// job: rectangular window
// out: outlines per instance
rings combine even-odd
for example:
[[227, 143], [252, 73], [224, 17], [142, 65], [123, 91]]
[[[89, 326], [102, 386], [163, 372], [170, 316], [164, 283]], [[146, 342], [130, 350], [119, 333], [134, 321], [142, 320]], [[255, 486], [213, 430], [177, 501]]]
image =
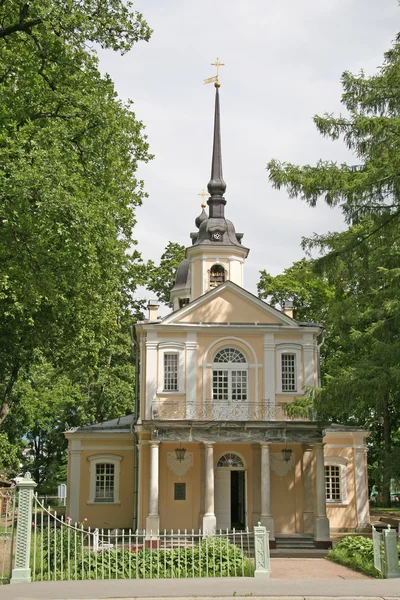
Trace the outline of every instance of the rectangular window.
[[178, 391], [178, 353], [164, 353], [164, 391]]
[[282, 392], [291, 392], [296, 391], [296, 389], [295, 354], [286, 353], [281, 355], [282, 386]]
[[115, 481], [114, 464], [104, 463], [97, 463], [96, 466], [96, 474], [95, 497], [95, 502], [114, 502], [114, 483]]
[[186, 483], [175, 483], [174, 486], [174, 500], [186, 500]]
[[340, 466], [334, 465], [326, 465], [325, 468], [325, 479], [326, 501], [341, 501], [340, 476]]
[[213, 400], [228, 400], [228, 370], [213, 370]]
[[232, 401], [247, 401], [247, 370], [233, 370], [232, 373]]

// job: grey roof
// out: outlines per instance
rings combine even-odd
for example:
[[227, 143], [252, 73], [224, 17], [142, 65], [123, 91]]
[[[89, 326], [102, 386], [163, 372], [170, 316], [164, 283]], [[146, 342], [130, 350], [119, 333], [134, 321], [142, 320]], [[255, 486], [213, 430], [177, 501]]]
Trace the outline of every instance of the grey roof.
[[123, 416], [115, 419], [109, 420], [104, 422], [77, 428], [76, 431], [79, 432], [91, 432], [113, 430], [127, 431], [128, 433], [131, 429], [131, 426], [136, 422], [137, 418], [134, 414]]
[[208, 219], [208, 216], [203, 207], [201, 213], [195, 220], [195, 224], [197, 228], [199, 228], [202, 222]]
[[183, 289], [190, 286], [190, 277], [189, 260], [185, 258], [179, 265], [176, 274], [175, 284], [174, 285], [173, 290]]

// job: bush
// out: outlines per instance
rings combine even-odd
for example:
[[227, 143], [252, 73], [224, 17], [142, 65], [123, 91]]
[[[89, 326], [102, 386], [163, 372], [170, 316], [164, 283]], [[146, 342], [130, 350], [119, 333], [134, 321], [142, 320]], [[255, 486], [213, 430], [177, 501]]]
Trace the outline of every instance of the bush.
[[[81, 547], [77, 548], [77, 561], [71, 552], [64, 553], [62, 570], [60, 556], [58, 552], [56, 558], [57, 564], [54, 572], [54, 560], [47, 551], [44, 555], [43, 579], [56, 579], [67, 578], [82, 580], [93, 579], [137, 578], [141, 579], [154, 578], [227, 577], [254, 576], [254, 567], [252, 561], [242, 554], [241, 550], [236, 546], [219, 538], [209, 537], [192, 547], [168, 549], [139, 549], [134, 548], [104, 550], [98, 553], [93, 553]], [[34, 579], [38, 581], [41, 577], [41, 564], [37, 557]]]
[[[327, 558], [328, 559], [375, 578], [382, 578], [382, 574], [374, 567], [374, 558], [373, 543], [372, 539], [365, 538], [361, 536], [349, 536], [344, 538], [334, 546], [334, 548], [328, 553]], [[398, 547], [400, 552], [400, 543]]]

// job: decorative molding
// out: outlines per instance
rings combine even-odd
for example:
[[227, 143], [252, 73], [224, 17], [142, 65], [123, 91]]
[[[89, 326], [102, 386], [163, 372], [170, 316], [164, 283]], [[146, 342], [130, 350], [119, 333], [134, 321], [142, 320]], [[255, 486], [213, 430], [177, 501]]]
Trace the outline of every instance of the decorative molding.
[[186, 474], [190, 469], [193, 465], [193, 453], [187, 451], [184, 458], [181, 462], [177, 459], [174, 452], [167, 452], [167, 463], [168, 467], [172, 470], [174, 474], [178, 476], [182, 476]]
[[270, 453], [270, 464], [273, 471], [281, 478], [286, 476], [294, 467], [295, 462], [294, 461], [294, 454], [292, 454], [289, 461], [283, 460], [282, 453], [278, 452], [279, 453]]

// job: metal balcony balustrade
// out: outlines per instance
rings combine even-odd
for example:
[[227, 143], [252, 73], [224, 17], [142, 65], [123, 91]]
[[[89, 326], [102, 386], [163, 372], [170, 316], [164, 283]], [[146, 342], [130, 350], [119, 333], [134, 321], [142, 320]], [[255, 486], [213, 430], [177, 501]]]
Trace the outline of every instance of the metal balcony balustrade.
[[268, 400], [262, 400], [255, 402], [222, 401], [209, 399], [195, 403], [188, 402], [181, 398], [173, 399], [153, 400], [152, 407], [152, 420], [184, 420], [207, 421], [314, 421], [316, 417], [315, 412], [310, 410], [307, 415], [296, 415], [288, 414], [286, 409], [290, 403], [275, 403]]

